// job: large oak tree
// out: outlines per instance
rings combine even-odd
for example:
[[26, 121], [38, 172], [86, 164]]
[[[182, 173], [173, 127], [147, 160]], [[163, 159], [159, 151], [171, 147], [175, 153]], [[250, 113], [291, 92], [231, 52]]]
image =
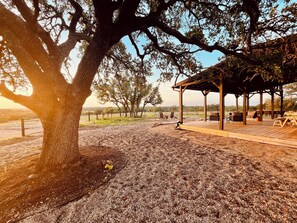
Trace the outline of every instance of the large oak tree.
[[[170, 77], [173, 73], [168, 66], [176, 66], [176, 73], [186, 73], [190, 71], [195, 71], [198, 67], [190, 55], [203, 50], [210, 52], [217, 50], [227, 55], [232, 55], [254, 64], [261, 64], [261, 61], [251, 58], [252, 46], [259, 41], [285, 35], [296, 32], [296, 3], [283, 0], [280, 6], [276, 0], [136, 0], [68, 0], [64, 1], [52, 0], [0, 0], [0, 54], [1, 60], [0, 69], [1, 80], [0, 89], [1, 95], [27, 107], [36, 113], [41, 120], [44, 131], [44, 135], [39, 167], [45, 167], [73, 162], [79, 158], [78, 141], [78, 127], [82, 107], [86, 99], [91, 93], [91, 84], [97, 72], [102, 72], [100, 65], [112, 47], [127, 36], [135, 50], [136, 54], [143, 60], [148, 59], [156, 61], [156, 66], [162, 70], [165, 77]], [[80, 50], [80, 59], [76, 71], [70, 75], [66, 72], [71, 54], [75, 48]], [[32, 90], [32, 94], [28, 96], [15, 93], [18, 88], [27, 86]]]

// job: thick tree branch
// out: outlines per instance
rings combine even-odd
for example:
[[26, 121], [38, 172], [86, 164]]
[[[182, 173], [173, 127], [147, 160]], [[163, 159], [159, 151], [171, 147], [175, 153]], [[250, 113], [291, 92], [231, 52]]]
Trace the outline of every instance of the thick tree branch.
[[106, 54], [114, 44], [118, 42], [122, 36], [118, 35], [114, 30], [113, 21], [113, 12], [118, 6], [116, 2], [109, 0], [93, 0], [93, 4], [95, 9], [95, 14], [97, 21], [96, 26], [96, 30], [82, 58], [80, 63], [72, 85], [73, 85], [74, 94], [82, 95], [81, 99], [85, 99], [91, 94], [90, 87], [95, 76], [98, 70], [99, 66]]
[[112, 20], [114, 11], [118, 8], [118, 4], [115, 2], [111, 0], [93, 0], [93, 4], [95, 9], [95, 16], [97, 19], [97, 26], [103, 26], [107, 29], [108, 27], [109, 29], [113, 22]]
[[5, 85], [4, 82], [0, 82], [0, 95], [6, 98], [22, 105], [32, 110], [33, 111], [38, 111], [40, 107], [38, 107], [35, 103], [35, 101], [32, 96], [28, 96], [18, 95], [9, 90]]
[[259, 19], [260, 15], [259, 5], [258, 0], [243, 0], [242, 7], [242, 11], [249, 15], [250, 21], [250, 23], [248, 31], [246, 38], [246, 43], [249, 51], [250, 51], [251, 45], [251, 41], [252, 35], [257, 29], [257, 23]]
[[140, 60], [143, 60], [146, 54], [147, 53], [141, 54], [139, 49], [136, 43], [130, 33], [129, 37], [130, 41], [135, 49], [138, 57], [142, 59]]
[[[98, 67], [108, 51], [111, 47], [110, 39], [101, 37], [101, 30], [97, 30], [89, 44], [84, 54], [78, 67], [77, 72], [74, 79], [72, 84], [73, 88], [73, 93], [76, 95], [81, 95], [84, 100], [91, 94], [90, 87], [95, 76], [98, 70]], [[105, 35], [107, 34], [102, 34]]]
[[119, 21], [121, 21], [121, 23], [126, 23], [124, 22], [131, 21], [135, 16], [135, 14], [137, 10], [138, 6], [140, 2], [140, 0], [125, 0], [127, 1], [123, 1], [119, 8], [118, 22]]
[[158, 20], [154, 21], [155, 26], [159, 28], [164, 32], [178, 39], [181, 43], [185, 43], [195, 45], [199, 47], [203, 50], [210, 52], [212, 52], [216, 50], [220, 51], [226, 55], [233, 55], [250, 63], [256, 65], [261, 65], [261, 62], [253, 59], [246, 55], [228, 49], [217, 44], [211, 45], [209, 45], [203, 42], [203, 40], [193, 37], [189, 38], [185, 36], [178, 31], [170, 27], [162, 22]]
[[74, 14], [72, 15], [72, 19], [69, 26], [69, 34], [68, 38], [60, 47], [59, 64], [61, 64], [69, 54], [71, 50], [75, 47], [76, 43], [81, 39], [82, 35], [78, 35], [76, 31], [77, 25], [79, 21], [79, 20], [83, 15], [83, 10], [80, 4], [73, 0], [69, 0], [71, 4], [75, 10]]
[[49, 83], [49, 79], [48, 81], [39, 66], [35, 62], [33, 58], [24, 50], [20, 41], [14, 33], [9, 30], [4, 30], [0, 24], [0, 31], [6, 40], [6, 44], [12, 52], [13, 54], [17, 59], [19, 64], [22, 68], [28, 78], [33, 86], [42, 91], [43, 88], [45, 83]]
[[46, 44], [47, 48], [51, 55], [56, 56], [58, 55], [58, 49], [56, 45], [48, 33], [38, 24], [37, 19], [40, 9], [38, 5], [39, 0], [34, 0], [34, 2], [35, 12], [33, 16], [32, 13], [30, 9], [27, 5], [24, 0], [12, 0], [21, 14], [23, 18], [27, 21], [28, 25], [32, 30], [33, 31], [34, 30], [43, 41]]
[[185, 73], [182, 70], [181, 66], [178, 62], [178, 60], [177, 58], [181, 56], [181, 54], [177, 54], [162, 47], [158, 44], [158, 41], [156, 37], [147, 29], [143, 30], [143, 31], [148, 37], [152, 42], [155, 48], [159, 51], [165, 54], [170, 56], [173, 62], [179, 70], [180, 73]]
[[40, 11], [39, 4], [39, 0], [33, 0], [33, 5], [35, 10], [34, 11], [33, 21], [37, 21], [37, 19], [39, 15]]
[[153, 25], [153, 20], [159, 19], [163, 12], [170, 7], [176, 3], [176, 0], [169, 0], [166, 4], [164, 0], [160, 0], [158, 6], [155, 10], [150, 11], [149, 15], [142, 17], [136, 16], [137, 10], [139, 6], [140, 2], [140, 0], [130, 0], [128, 1], [124, 1], [122, 5], [119, 8], [118, 12], [119, 14], [117, 18], [114, 22], [114, 25], [116, 32], [120, 37], [120, 38], [133, 32], [145, 28], [147, 28]]
[[50, 59], [49, 55], [47, 53], [43, 47], [41, 42], [37, 35], [30, 29], [30, 25], [19, 18], [14, 14], [8, 10], [1, 4], [0, 5], [0, 13], [1, 15], [0, 20], [1, 26], [2, 28], [10, 30], [16, 35], [23, 47], [31, 56], [40, 65], [44, 71], [51, 71], [55, 68], [58, 69], [60, 68], [54, 66], [56, 65], [52, 63], [49, 63]]
[[[164, 0], [160, 0], [157, 8], [155, 11], [151, 11], [149, 15], [145, 17], [136, 17], [128, 16], [124, 19], [119, 19], [117, 26], [118, 30], [121, 35], [125, 35], [126, 33], [130, 33], [137, 30], [142, 30], [145, 28], [155, 26], [159, 28], [164, 32], [176, 38], [182, 43], [190, 44], [195, 45], [199, 47], [203, 50], [210, 52], [216, 50], [220, 51], [226, 55], [233, 55], [242, 59], [252, 64], [261, 65], [261, 62], [253, 59], [247, 55], [228, 49], [217, 44], [211, 45], [206, 44], [200, 39], [194, 38], [196, 37], [189, 38], [185, 36], [175, 29], [172, 28], [167, 25], [159, 20], [159, 16], [163, 13], [163, 11], [167, 9], [177, 2], [174, 0], [168, 1], [166, 4]], [[127, 25], [122, 24], [123, 21], [125, 21]], [[129, 18], [132, 20], [127, 21], [127, 18]], [[211, 4], [211, 8], [215, 6]], [[204, 4], [203, 2], [200, 4]], [[132, 13], [131, 11], [128, 12]], [[121, 18], [123, 17], [118, 17]]]
[[51, 58], [43, 48], [42, 43], [38, 37], [28, 26], [23, 20], [19, 19], [16, 15], [9, 11], [0, 3], [0, 14], [2, 15], [0, 18], [0, 33], [7, 42], [9, 47], [13, 52], [17, 59], [20, 63], [24, 71], [34, 86], [38, 87], [39, 83], [46, 86], [47, 85], [52, 84], [59, 93], [60, 94], [65, 90], [65, 86], [67, 86], [67, 83], [62, 75], [61, 75], [59, 66], [57, 66], [56, 59], [55, 57]]

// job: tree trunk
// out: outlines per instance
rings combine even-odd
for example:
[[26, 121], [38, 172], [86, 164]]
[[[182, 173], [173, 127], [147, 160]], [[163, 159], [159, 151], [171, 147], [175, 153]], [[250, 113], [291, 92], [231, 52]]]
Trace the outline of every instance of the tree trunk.
[[147, 103], [144, 103], [142, 108], [140, 117], [142, 118], [143, 114], [146, 104]]
[[42, 150], [40, 158], [40, 162], [38, 166], [42, 169], [47, 168], [62, 166], [66, 165], [79, 160], [80, 154], [79, 155], [78, 138], [78, 131], [79, 123], [81, 112], [81, 107], [68, 106], [64, 106], [64, 107], [56, 109], [45, 117], [42, 121], [43, 128], [44, 132]]

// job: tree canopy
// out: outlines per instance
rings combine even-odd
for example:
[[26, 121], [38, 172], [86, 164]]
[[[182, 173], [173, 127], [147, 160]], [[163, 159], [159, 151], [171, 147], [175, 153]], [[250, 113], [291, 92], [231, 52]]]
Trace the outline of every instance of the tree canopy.
[[95, 86], [97, 98], [101, 103], [111, 102], [119, 108], [120, 114], [124, 112], [126, 116], [129, 112], [131, 117], [137, 117], [139, 112], [141, 112], [140, 117], [142, 116], [144, 110], [146, 105], [150, 104], [154, 106], [162, 103], [162, 99], [159, 90], [158, 86], [154, 87], [147, 81], [147, 77], [140, 74], [127, 74], [123, 72], [122, 75], [118, 75], [114, 77], [108, 79], [104, 79], [104, 83]]
[[[87, 98], [91, 93], [91, 85], [97, 73], [104, 72], [104, 60], [108, 58], [111, 48], [127, 37], [141, 61], [152, 61], [156, 67], [162, 71], [162, 77], [169, 78], [177, 74], [189, 74], [194, 73], [202, 67], [195, 58], [195, 54], [203, 50], [210, 52], [217, 50], [226, 55], [232, 55], [249, 63], [261, 65], [262, 61], [251, 56], [255, 50], [252, 46], [260, 42], [277, 37], [283, 37], [289, 34], [296, 33], [297, 3], [293, 1], [261, 0], [210, 0], [206, 1], [194, 0], [71, 0], [64, 1], [52, 0], [0, 0], [0, 73], [1, 77], [0, 90], [1, 95], [25, 106], [37, 113], [42, 122], [44, 130], [44, 138], [41, 159], [43, 165], [49, 163], [60, 163], [74, 161], [78, 156], [78, 124], [82, 106]], [[77, 69], [69, 69], [69, 62], [73, 57], [74, 49], [79, 51], [80, 60], [76, 61]], [[18, 94], [16, 90], [21, 87], [26, 87], [33, 90], [31, 96]], [[112, 59], [122, 60], [121, 56]]]
[[[195, 72], [200, 67], [190, 54], [203, 50], [211, 52], [217, 49], [227, 55], [234, 55], [249, 62], [262, 63], [249, 57], [252, 45], [274, 37], [283, 36], [296, 32], [297, 5], [294, 1], [258, 0], [246, 1], [233, 0], [215, 1], [180, 1], [174, 0], [136, 1], [132, 0], [124, 1], [84, 1], [78, 0], [61, 1], [15, 0], [1, 2], [1, 63], [2, 94], [28, 106], [29, 100], [22, 100], [6, 91], [3, 82], [7, 85], [11, 85], [15, 88], [26, 83], [36, 89], [43, 88], [41, 82], [45, 82], [53, 84], [56, 91], [62, 93], [70, 83], [77, 86], [74, 88], [89, 96], [89, 87], [99, 66], [107, 51], [125, 36], [129, 38], [138, 56], [143, 59], [155, 60], [158, 68], [162, 70], [164, 76], [171, 77], [173, 73], [171, 65], [176, 67], [176, 73], [182, 73], [187, 74]], [[61, 68], [67, 68], [67, 64], [71, 51], [76, 47], [81, 49], [81, 61], [75, 74], [67, 75]], [[90, 60], [91, 54], [97, 54], [96, 58]], [[56, 87], [62, 85], [63, 82], [65, 87]], [[100, 53], [105, 48], [105, 53]]]
[[285, 92], [286, 96], [295, 98], [296, 101], [297, 95], [297, 82], [293, 83], [292, 83], [285, 86]]

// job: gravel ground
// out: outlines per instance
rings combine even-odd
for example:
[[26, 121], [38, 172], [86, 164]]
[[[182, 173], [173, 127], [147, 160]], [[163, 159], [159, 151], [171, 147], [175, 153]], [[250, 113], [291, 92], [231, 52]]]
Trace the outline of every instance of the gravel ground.
[[[35, 222], [166, 222], [297, 222], [297, 150], [251, 142], [195, 133], [173, 130], [173, 125], [167, 125], [151, 128], [152, 124], [140, 124], [136, 125], [84, 130], [80, 130], [80, 146], [104, 146], [115, 148], [124, 153], [127, 159], [127, 166], [105, 185], [99, 188], [89, 195], [60, 207], [40, 210], [33, 210], [32, 215], [21, 221], [30, 223]], [[12, 162], [24, 156], [37, 153], [36, 149], [42, 141], [38, 139], [25, 143], [24, 142], [0, 148], [0, 156], [5, 158], [5, 162]]]

